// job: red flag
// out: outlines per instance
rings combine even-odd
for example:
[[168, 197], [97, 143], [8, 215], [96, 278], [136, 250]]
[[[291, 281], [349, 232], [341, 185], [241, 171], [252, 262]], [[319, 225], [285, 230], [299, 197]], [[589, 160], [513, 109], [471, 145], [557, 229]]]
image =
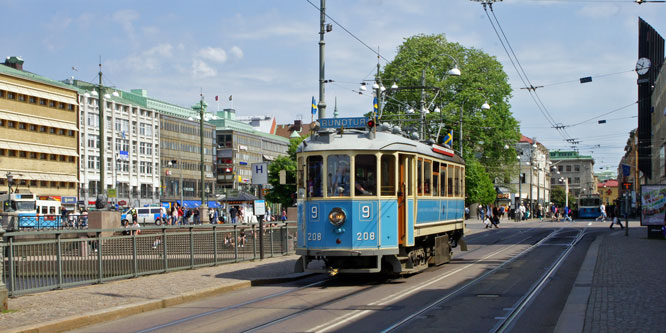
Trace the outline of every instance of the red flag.
[[215, 101], [218, 101], [219, 100], [219, 96], [215, 96]]

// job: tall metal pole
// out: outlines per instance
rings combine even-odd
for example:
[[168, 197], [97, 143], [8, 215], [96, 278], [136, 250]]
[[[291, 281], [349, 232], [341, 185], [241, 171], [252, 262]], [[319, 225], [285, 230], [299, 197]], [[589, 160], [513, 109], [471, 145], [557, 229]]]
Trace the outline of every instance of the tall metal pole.
[[99, 126], [99, 133], [100, 171], [99, 190], [98, 194], [105, 194], [105, 155], [104, 153], [105, 149], [106, 137], [104, 134], [105, 131], [104, 126], [105, 115], [104, 114], [104, 102], [103, 98], [102, 75], [102, 65], [100, 59], [99, 68], [99, 79], [98, 92]]
[[201, 179], [200, 190], [201, 202], [199, 212], [200, 212], [199, 219], [199, 223], [206, 221], [210, 222], [208, 218], [208, 211], [207, 202], [205, 202], [205, 179], [204, 148], [204, 115], [205, 111], [204, 106], [204, 98], [203, 93], [201, 93], [200, 106], [200, 151], [201, 173]]
[[460, 152], [460, 156], [463, 157], [463, 104], [465, 103], [461, 103], [460, 108], [460, 117], [459, 121], [460, 131], [459, 140]]
[[421, 87], [420, 109], [420, 134], [419, 136], [421, 140], [425, 140], [425, 96], [426, 74], [426, 69], [425, 66], [422, 72], [421, 82], [422, 88]]
[[317, 108], [318, 108], [319, 119], [325, 118], [326, 116], [325, 89], [324, 85], [325, 75], [325, 63], [324, 56], [325, 46], [324, 35], [326, 31], [325, 28], [325, 0], [320, 0], [320, 30], [319, 53], [319, 100]]

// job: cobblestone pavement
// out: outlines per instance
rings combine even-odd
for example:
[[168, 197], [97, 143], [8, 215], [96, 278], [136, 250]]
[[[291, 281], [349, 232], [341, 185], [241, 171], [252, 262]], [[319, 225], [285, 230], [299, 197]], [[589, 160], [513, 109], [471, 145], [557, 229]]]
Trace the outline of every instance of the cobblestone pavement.
[[628, 238], [624, 236], [624, 231], [617, 226], [601, 239], [585, 317], [584, 332], [654, 332], [666, 330], [666, 284], [666, 266], [663, 261], [666, 250], [666, 241], [662, 239], [648, 239], [646, 227], [639, 227], [637, 223], [632, 223]]
[[105, 283], [20, 296], [9, 300], [9, 313], [0, 314], [0, 332], [14, 331], [18, 328], [57, 321], [65, 321], [77, 316], [140, 304], [153, 303], [160, 300], [170, 299], [172, 304], [188, 300], [187, 295], [199, 295], [205, 289], [212, 295], [228, 288], [230, 290], [250, 286], [250, 280], [288, 275], [292, 273], [298, 256], [292, 255], [269, 259], [173, 272]]

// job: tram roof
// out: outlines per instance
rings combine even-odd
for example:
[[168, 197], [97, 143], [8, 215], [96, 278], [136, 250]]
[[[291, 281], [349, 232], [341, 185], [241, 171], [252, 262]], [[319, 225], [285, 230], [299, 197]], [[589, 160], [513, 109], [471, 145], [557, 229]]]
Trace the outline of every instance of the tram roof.
[[367, 131], [355, 130], [347, 130], [342, 133], [320, 133], [312, 135], [304, 140], [307, 145], [302, 143], [299, 146], [297, 152], [339, 151], [357, 150], [378, 151], [395, 151], [420, 154], [457, 163], [464, 164], [465, 162], [459, 155], [449, 156], [439, 153], [433, 151], [431, 145], [388, 132], [379, 131], [375, 134], [375, 138], [371, 138], [371, 134]]

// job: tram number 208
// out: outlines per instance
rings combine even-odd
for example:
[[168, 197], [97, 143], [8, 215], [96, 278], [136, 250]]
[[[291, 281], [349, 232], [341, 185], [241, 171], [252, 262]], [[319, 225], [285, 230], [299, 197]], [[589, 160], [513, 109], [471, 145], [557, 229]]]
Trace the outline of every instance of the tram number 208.
[[367, 240], [375, 240], [375, 233], [373, 232], [362, 232], [364, 233], [359, 232], [357, 233], [356, 234], [356, 240], [360, 241]]
[[322, 237], [322, 234], [320, 233], [307, 233], [307, 240], [310, 241], [321, 241]]

